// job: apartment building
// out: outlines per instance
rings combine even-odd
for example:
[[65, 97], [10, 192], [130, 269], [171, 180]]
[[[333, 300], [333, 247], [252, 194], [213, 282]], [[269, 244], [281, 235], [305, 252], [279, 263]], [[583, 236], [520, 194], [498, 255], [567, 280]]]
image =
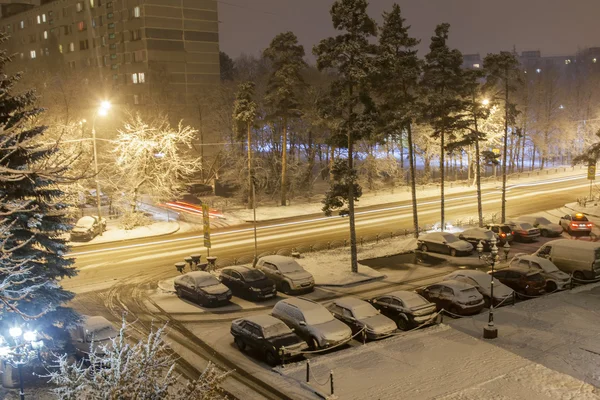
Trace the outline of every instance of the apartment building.
[[207, 85], [219, 82], [219, 44], [217, 0], [36, 0], [21, 0], [2, 5], [2, 16], [0, 20], [0, 30], [11, 35], [7, 45], [10, 52], [15, 54], [14, 67], [23, 70], [49, 70], [58, 72], [62, 69], [89, 73], [93, 79], [100, 79], [106, 87], [110, 89], [115, 102], [131, 106], [141, 106], [160, 95], [163, 101], [175, 104], [174, 108], [180, 115], [174, 116], [184, 118], [194, 115], [193, 102]]

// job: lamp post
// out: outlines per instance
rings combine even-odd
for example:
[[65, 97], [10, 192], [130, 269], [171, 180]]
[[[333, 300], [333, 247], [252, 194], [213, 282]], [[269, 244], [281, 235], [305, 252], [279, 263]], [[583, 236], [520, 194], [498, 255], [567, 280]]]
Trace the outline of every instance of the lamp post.
[[13, 341], [14, 345], [10, 346], [6, 340], [0, 337], [0, 359], [12, 367], [18, 369], [20, 393], [20, 399], [25, 400], [23, 376], [22, 370], [23, 366], [27, 364], [35, 357], [40, 358], [40, 351], [44, 344], [42, 340], [38, 340], [38, 334], [34, 331], [29, 331], [25, 332], [19, 327], [13, 327], [9, 329], [9, 333]]
[[[101, 198], [100, 194], [99, 173], [98, 161], [97, 152], [97, 147], [96, 132], [95, 125], [97, 116], [106, 116], [111, 107], [111, 103], [107, 101], [102, 101], [99, 107], [94, 114], [92, 122], [93, 153], [94, 157], [94, 168], [96, 188], [97, 212], [98, 218], [98, 222], [101, 223]], [[100, 235], [101, 237], [104, 231], [100, 228]]]
[[[490, 296], [490, 300], [488, 324], [484, 327], [483, 334], [484, 339], [493, 339], [498, 337], [498, 331], [494, 324], [494, 271], [495, 265], [498, 260], [498, 253], [497, 240], [494, 236], [490, 241], [491, 250], [489, 255], [484, 255], [483, 252], [484, 248], [481, 240], [477, 246], [477, 250], [479, 254], [479, 259], [484, 261], [491, 266], [491, 277]], [[507, 259], [509, 250], [510, 252], [510, 247], [507, 242], [503, 247], [503, 250]]]
[[256, 210], [256, 206], [255, 185], [256, 187], [254, 175], [252, 172], [251, 182], [252, 184], [252, 197], [253, 217], [253, 221], [254, 243], [254, 249], [253, 268], [255, 268], [258, 260], [257, 243], [257, 233]]

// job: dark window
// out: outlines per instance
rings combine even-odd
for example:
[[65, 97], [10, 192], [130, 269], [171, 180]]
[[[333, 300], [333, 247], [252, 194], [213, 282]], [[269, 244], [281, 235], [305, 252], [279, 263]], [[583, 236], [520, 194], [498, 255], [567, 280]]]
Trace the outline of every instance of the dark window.
[[387, 305], [390, 303], [390, 298], [388, 297], [382, 297], [377, 299], [377, 302], [382, 304]]
[[85, 50], [89, 49], [89, 42], [87, 39], [85, 40], [80, 41], [80, 50]]
[[449, 296], [453, 296], [454, 294], [452, 289], [448, 287], [443, 287], [442, 292], [440, 292], [444, 295]]
[[109, 23], [108, 26], [109, 29], [114, 29], [115, 27], [115, 23]]
[[236, 271], [231, 271], [231, 276], [236, 279], [242, 280], [242, 276]]
[[352, 312], [350, 310], [343, 308], [342, 309], [342, 313], [343, 313], [342, 315], [346, 318], [352, 318], [353, 316]]
[[584, 215], [576, 215], [571, 219], [574, 221], [588, 221], [587, 217]]
[[112, 13], [108, 13], [107, 16], [108, 19], [112, 19], [114, 16], [115, 15], [111, 12]]
[[536, 282], [539, 282], [544, 280], [541, 274], [537, 273], [528, 276], [529, 280]]
[[113, 4], [112, 2], [107, 2], [106, 5], [107, 8], [112, 8]]
[[520, 260], [518, 264], [519, 267], [529, 268], [529, 261], [525, 260]]
[[136, 29], [131, 31], [131, 41], [141, 40], [141, 31], [140, 29]]

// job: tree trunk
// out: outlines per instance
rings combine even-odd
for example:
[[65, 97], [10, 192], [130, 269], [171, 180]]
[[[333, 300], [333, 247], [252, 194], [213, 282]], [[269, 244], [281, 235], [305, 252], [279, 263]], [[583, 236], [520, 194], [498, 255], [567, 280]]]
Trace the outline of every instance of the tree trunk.
[[[350, 237], [351, 265], [351, 272], [358, 273], [357, 248], [354, 203], [354, 179], [349, 179], [348, 198], [348, 202]], [[352, 174], [354, 170], [353, 159], [353, 134], [352, 136], [353, 123], [352, 116], [354, 111], [352, 105], [349, 106], [348, 131], [348, 161], [349, 173]], [[353, 95], [353, 89], [350, 84], [349, 91], [350, 99]]]
[[252, 208], [253, 203], [252, 188], [253, 183], [252, 178], [253, 171], [252, 170], [252, 162], [251, 139], [251, 125], [249, 122], [247, 125], [247, 148], [248, 170], [248, 193], [249, 191], [248, 198], [248, 206], [247, 204], [248, 209]]
[[530, 166], [530, 168], [532, 172], [535, 168], [535, 162], [537, 149], [535, 143], [532, 147], [531, 168]]
[[[476, 189], [477, 197], [478, 217], [478, 221], [479, 227], [483, 227], [483, 217], [482, 204], [481, 181], [480, 153], [479, 139], [475, 139], [475, 167]], [[478, 132], [478, 122], [475, 116], [474, 123], [475, 131]]]
[[282, 150], [282, 163], [281, 186], [281, 206], [287, 206], [287, 182], [286, 178], [287, 170], [287, 118], [285, 115], [283, 118]]
[[400, 160], [401, 168], [404, 169], [404, 150], [403, 137], [403, 132], [401, 131], [399, 137], [398, 135], [399, 140], [398, 144], [400, 152]]
[[411, 195], [412, 199], [413, 219], [414, 237], [418, 239], [419, 233], [418, 208], [416, 193], [416, 184], [415, 163], [415, 159], [412, 141], [412, 128], [410, 123], [407, 127], [407, 139], [409, 162], [410, 173]]
[[333, 180], [333, 175], [332, 170], [333, 172], [333, 166], [335, 158], [335, 146], [332, 145], [330, 149], [331, 153], [330, 152], [329, 165], [329, 181], [332, 182]]
[[506, 193], [507, 171], [508, 140], [508, 113], [509, 91], [508, 75], [508, 71], [505, 71], [505, 121], [504, 144], [503, 154], [502, 177], [502, 188], [501, 211], [501, 222], [505, 224], [506, 218]]
[[441, 199], [440, 197], [441, 215], [441, 231], [444, 231], [445, 227], [445, 208], [444, 187], [445, 171], [444, 164], [444, 158], [445, 149], [444, 151], [445, 134], [442, 129], [440, 137], [440, 151], [441, 149], [440, 158], [440, 191]]

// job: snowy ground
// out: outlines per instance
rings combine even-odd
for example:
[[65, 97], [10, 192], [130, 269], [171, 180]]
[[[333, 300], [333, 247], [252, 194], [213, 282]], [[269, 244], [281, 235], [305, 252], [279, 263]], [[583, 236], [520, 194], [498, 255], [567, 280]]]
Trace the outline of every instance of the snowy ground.
[[119, 228], [117, 224], [108, 224], [107, 229], [101, 236], [97, 236], [89, 242], [70, 242], [71, 247], [78, 247], [93, 244], [97, 244], [122, 241], [147, 237], [168, 235], [180, 231], [180, 224], [174, 220], [170, 222], [157, 222], [148, 226], [140, 227], [130, 230], [126, 230]]
[[581, 212], [585, 214], [590, 217], [600, 218], [600, 201], [595, 201], [587, 203], [585, 206], [579, 204], [576, 202], [572, 203], [568, 203], [565, 207], [571, 210], [571, 212]]
[[[494, 342], [481, 339], [483, 326], [487, 321], [487, 314], [459, 320], [445, 320], [449, 324], [401, 335], [381, 341], [316, 357], [311, 359], [311, 385], [325, 394], [329, 394], [329, 386], [318, 384], [326, 381], [331, 370], [334, 374], [335, 393], [339, 398], [348, 399], [376, 398], [380, 400], [404, 398], [413, 399], [474, 400], [600, 399], [600, 349], [598, 344], [600, 321], [596, 311], [600, 305], [600, 287], [596, 286], [549, 296], [498, 309], [495, 314], [500, 336]], [[301, 381], [305, 381], [306, 363], [300, 362], [278, 370], [283, 374]]]

